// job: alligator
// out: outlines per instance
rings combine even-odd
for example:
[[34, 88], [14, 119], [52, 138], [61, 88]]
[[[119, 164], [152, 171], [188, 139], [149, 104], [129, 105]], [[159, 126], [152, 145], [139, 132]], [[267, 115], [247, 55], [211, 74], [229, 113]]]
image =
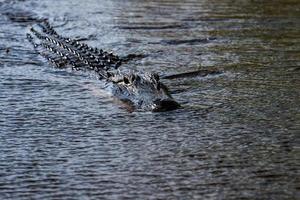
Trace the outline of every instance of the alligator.
[[[134, 110], [150, 111], [157, 112], [174, 110], [181, 107], [179, 103], [172, 97], [166, 85], [161, 82], [160, 77], [157, 73], [153, 73], [137, 71], [120, 70], [121, 64], [131, 59], [132, 55], [121, 57], [112, 53], [93, 47], [91, 47], [84, 43], [77, 40], [59, 35], [46, 19], [29, 28], [31, 29], [27, 34], [27, 38], [37, 52], [56, 67], [59, 68], [69, 68], [78, 71], [88, 71], [94, 73], [98, 79], [104, 82], [105, 88], [107, 90], [115, 97], [130, 106]], [[177, 75], [166, 77], [167, 78], [173, 78]]]

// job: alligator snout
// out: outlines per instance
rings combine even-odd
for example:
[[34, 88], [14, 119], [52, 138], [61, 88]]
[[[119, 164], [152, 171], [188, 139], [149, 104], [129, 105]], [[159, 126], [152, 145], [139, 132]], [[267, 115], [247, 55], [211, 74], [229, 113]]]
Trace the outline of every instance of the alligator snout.
[[161, 112], [173, 110], [178, 109], [180, 106], [181, 105], [174, 100], [172, 99], [166, 99], [160, 100], [162, 99], [157, 99], [156, 101], [155, 99], [152, 109], [153, 112]]

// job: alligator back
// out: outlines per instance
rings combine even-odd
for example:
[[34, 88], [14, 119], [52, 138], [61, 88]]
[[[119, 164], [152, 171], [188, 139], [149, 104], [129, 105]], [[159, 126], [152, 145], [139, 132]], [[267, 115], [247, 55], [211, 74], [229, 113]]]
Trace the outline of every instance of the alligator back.
[[47, 19], [33, 27], [30, 28], [30, 33], [27, 33], [27, 38], [33, 45], [37, 52], [57, 67], [61, 68], [66, 67], [70, 67], [75, 70], [79, 70], [86, 71], [88, 70], [96, 72], [98, 74], [100, 79], [107, 79], [109, 75], [108, 71], [113, 69], [117, 69], [121, 65], [122, 59], [112, 53], [109, 53], [101, 49], [89, 47], [89, 46], [85, 44], [69, 38], [60, 36], [48, 22]]

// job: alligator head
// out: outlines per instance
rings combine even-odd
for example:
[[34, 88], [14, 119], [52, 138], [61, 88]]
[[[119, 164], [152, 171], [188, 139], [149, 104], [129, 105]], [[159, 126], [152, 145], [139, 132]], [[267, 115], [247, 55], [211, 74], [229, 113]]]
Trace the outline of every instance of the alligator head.
[[160, 82], [159, 75], [155, 73], [145, 73], [143, 74], [139, 73], [131, 73], [127, 74], [121, 74], [113, 75], [108, 79], [114, 83], [112, 92], [114, 96], [124, 102], [128, 103], [136, 109], [145, 110], [156, 112], [168, 111], [176, 109], [180, 107], [180, 106], [172, 97], [169, 92], [167, 88], [164, 84]]

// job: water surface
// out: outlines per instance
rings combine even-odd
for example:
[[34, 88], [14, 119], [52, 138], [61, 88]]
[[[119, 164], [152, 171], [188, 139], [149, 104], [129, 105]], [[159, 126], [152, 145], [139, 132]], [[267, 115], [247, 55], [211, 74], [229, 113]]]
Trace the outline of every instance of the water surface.
[[[296, 199], [299, 193], [300, 72], [300, 2], [296, 0], [258, 1], [210, 1], [146, 0], [112, 1], [78, 0], [53, 1], [52, 0], [0, 1], [0, 177], [0, 199]], [[147, 56], [123, 67], [134, 69], [157, 72], [162, 75], [202, 69], [217, 68], [225, 72], [221, 75], [202, 78], [198, 77], [164, 81], [173, 92], [174, 98], [183, 105], [183, 109], [162, 113], [136, 112], [131, 113], [98, 90], [100, 82], [85, 75], [55, 69], [35, 53], [25, 37], [26, 32], [36, 16], [49, 19], [61, 35], [84, 39], [89, 45], [113, 51], [120, 55], [132, 53], [143, 54]]]

